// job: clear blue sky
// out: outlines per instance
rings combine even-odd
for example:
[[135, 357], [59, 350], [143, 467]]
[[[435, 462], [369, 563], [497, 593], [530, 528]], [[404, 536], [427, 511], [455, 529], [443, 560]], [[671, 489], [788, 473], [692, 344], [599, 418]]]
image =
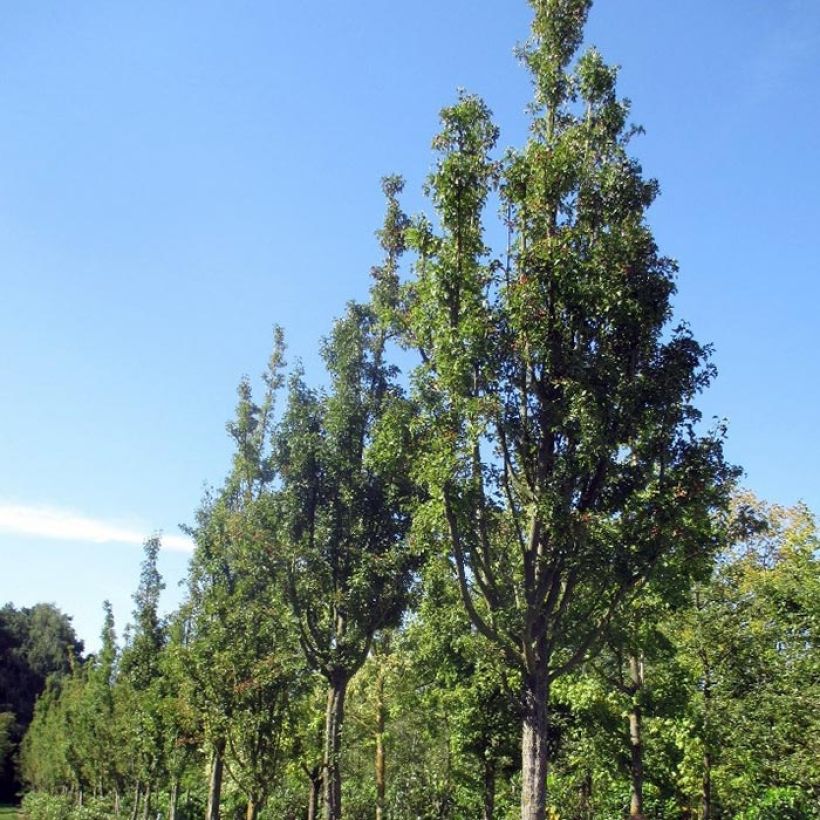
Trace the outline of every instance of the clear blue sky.
[[[96, 646], [104, 597], [113, 601], [120, 631], [129, 617], [141, 554], [138, 540], [157, 528], [178, 538], [177, 523], [191, 521], [205, 482], [220, 483], [231, 452], [224, 430], [240, 375], [262, 371], [275, 321], [285, 326], [291, 352], [316, 376], [316, 343], [349, 298], [364, 297], [377, 252], [373, 232], [382, 219], [381, 175], [399, 171], [408, 178], [406, 208], [419, 211], [438, 110], [462, 87], [485, 96], [502, 129], [501, 145], [522, 143], [529, 80], [512, 56], [513, 45], [526, 36], [530, 13], [525, 0], [420, 0], [412, 4], [365, 0], [353, 4], [195, 1], [130, 3], [3, 3], [0, 21], [0, 604], [52, 601], [69, 613], [89, 647]], [[690, 321], [698, 338], [714, 342], [720, 375], [701, 407], [730, 421], [729, 457], [747, 468], [746, 484], [768, 500], [791, 503], [801, 498], [820, 511], [817, 416], [820, 187], [820, 6], [813, 0], [687, 1], [597, 0], [587, 33], [608, 61], [622, 64], [620, 88], [648, 133], [633, 144], [648, 174], [658, 177], [664, 194], [650, 214], [661, 249], [681, 262], [677, 315]], [[162, 555], [167, 607], [177, 602], [188, 556], [179, 542]]]

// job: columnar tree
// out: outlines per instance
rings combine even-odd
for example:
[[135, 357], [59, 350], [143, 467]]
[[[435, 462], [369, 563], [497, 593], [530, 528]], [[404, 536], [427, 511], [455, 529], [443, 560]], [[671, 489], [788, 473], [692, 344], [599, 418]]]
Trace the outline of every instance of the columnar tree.
[[[534, 84], [531, 135], [525, 146], [496, 163], [491, 156], [498, 134], [485, 103], [467, 94], [442, 112], [442, 130], [433, 143], [440, 157], [429, 184], [441, 229], [420, 218], [405, 233], [418, 258], [414, 279], [396, 305], [408, 305], [402, 320], [406, 342], [421, 352], [416, 381], [426, 439], [417, 470], [431, 497], [426, 512], [445, 528], [464, 604], [476, 629], [500, 648], [522, 677], [522, 819], [545, 818], [549, 683], [580, 664], [595, 648], [608, 623], [673, 550], [711, 549], [717, 537], [714, 512], [723, 505], [732, 471], [723, 462], [720, 431], [703, 435], [693, 400], [713, 377], [708, 348], [698, 343], [685, 325], [669, 326], [676, 265], [660, 254], [644, 217], [659, 188], [628, 153], [628, 106], [615, 95], [616, 72], [593, 49], [574, 62], [591, 0], [530, 0], [535, 13], [530, 41], [520, 51]], [[483, 216], [492, 192], [499, 193], [507, 250], [493, 259], [486, 245]]]
[[238, 389], [239, 399], [234, 420], [227, 425], [235, 447], [231, 470], [221, 490], [207, 497], [198, 514], [197, 526], [191, 530], [197, 544], [189, 577], [192, 634], [185, 652], [188, 671], [195, 683], [195, 697], [202, 711], [205, 735], [212, 756], [207, 820], [218, 820], [223, 772], [227, 753], [233, 753], [232, 774], [248, 798], [248, 817], [255, 817], [273, 784], [284, 744], [283, 720], [290, 695], [299, 688], [298, 647], [289, 635], [290, 621], [276, 580], [263, 570], [254, 506], [273, 478], [269, 453], [275, 394], [281, 385], [284, 344], [281, 329], [275, 328], [273, 352], [264, 375], [266, 390], [260, 403], [254, 400], [249, 380], [243, 379]]
[[407, 425], [409, 407], [384, 356], [385, 336], [369, 308], [351, 304], [343, 318], [337, 322], [322, 352], [331, 379], [328, 392], [311, 391], [298, 373], [291, 380], [288, 405], [278, 432], [277, 464], [280, 488], [270, 499], [273, 532], [279, 531], [271, 559], [287, 563], [287, 593], [300, 630], [301, 643], [309, 664], [327, 680], [324, 764], [324, 815], [327, 820], [341, 818], [341, 774], [339, 764], [345, 696], [350, 679], [364, 662], [376, 631], [398, 624], [407, 602], [413, 562], [405, 538], [410, 525], [407, 505], [410, 495]]
[[84, 706], [90, 736], [85, 751], [90, 783], [98, 794], [112, 794], [118, 803], [121, 776], [118, 765], [118, 747], [116, 734], [114, 701], [118, 654], [113, 612], [110, 602], [106, 600], [103, 604], [104, 620], [100, 638], [101, 650], [87, 661], [87, 681], [85, 689]]
[[162, 777], [163, 751], [163, 726], [159, 707], [162, 690], [160, 657], [166, 640], [165, 626], [159, 614], [160, 595], [165, 586], [157, 565], [161, 542], [157, 535], [146, 540], [144, 544], [145, 557], [142, 564], [139, 585], [133, 597], [135, 605], [133, 631], [120, 659], [120, 676], [118, 693], [121, 697], [120, 707], [130, 745], [132, 774], [134, 778], [134, 800], [131, 817], [135, 820], [141, 799], [144, 819], [150, 816], [153, 792]]

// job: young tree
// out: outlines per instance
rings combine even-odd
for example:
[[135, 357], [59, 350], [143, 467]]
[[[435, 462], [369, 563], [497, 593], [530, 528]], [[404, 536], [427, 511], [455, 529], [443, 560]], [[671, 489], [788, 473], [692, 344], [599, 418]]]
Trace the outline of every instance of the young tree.
[[[544, 820], [546, 808], [550, 683], [588, 658], [617, 611], [637, 593], [671, 551], [714, 550], [717, 511], [724, 505], [733, 471], [724, 464], [720, 432], [702, 435], [693, 399], [713, 378], [708, 348], [698, 344], [685, 325], [669, 328], [676, 265], [660, 254], [644, 217], [658, 190], [628, 153], [628, 106], [615, 95], [616, 72], [592, 49], [574, 63], [591, 0], [533, 0], [532, 36], [520, 55], [532, 74], [535, 93], [530, 140], [499, 163], [490, 158], [498, 136], [485, 103], [467, 94], [441, 113], [442, 130], [433, 143], [440, 156], [429, 184], [441, 227], [438, 233], [422, 218], [405, 233], [418, 258], [413, 279], [397, 303], [407, 344], [418, 349], [422, 362], [415, 376], [425, 439], [416, 471], [431, 497], [424, 514], [446, 530], [464, 604], [476, 629], [501, 649], [522, 678], [522, 819]], [[492, 191], [498, 190], [508, 239], [506, 257], [493, 261], [486, 246], [483, 215]]]
[[254, 818], [274, 781], [284, 743], [281, 729], [290, 695], [298, 689], [299, 666], [293, 661], [297, 650], [276, 577], [265, 572], [260, 549], [261, 540], [254, 506], [272, 479], [269, 448], [275, 396], [281, 384], [284, 344], [280, 328], [275, 329], [273, 351], [264, 376], [266, 391], [260, 404], [254, 401], [249, 380], [240, 382], [235, 419], [226, 425], [235, 445], [232, 468], [220, 492], [206, 498], [197, 516], [197, 526], [191, 530], [197, 544], [189, 576], [192, 634], [185, 654], [189, 672], [195, 683], [195, 698], [201, 708], [206, 740], [211, 749], [211, 771], [206, 820], [219, 819], [223, 770], [229, 753], [233, 755], [231, 771], [248, 799], [247, 817]]
[[135, 820], [141, 800], [144, 820], [150, 816], [153, 793], [162, 775], [163, 751], [163, 727], [160, 708], [161, 694], [161, 654], [166, 641], [166, 632], [159, 614], [160, 595], [165, 586], [157, 566], [161, 542], [157, 535], [146, 540], [144, 546], [145, 557], [142, 564], [139, 584], [133, 597], [135, 605], [133, 630], [120, 658], [119, 704], [132, 755], [131, 770], [134, 781], [134, 797], [131, 818]]
[[118, 768], [118, 747], [115, 726], [114, 690], [118, 655], [113, 612], [110, 602], [106, 600], [103, 604], [104, 620], [101, 635], [101, 648], [96, 656], [91, 656], [86, 663], [86, 681], [83, 706], [88, 741], [82, 753], [89, 772], [89, 781], [98, 795], [113, 794], [117, 805], [119, 800], [120, 778]]
[[384, 336], [369, 308], [352, 304], [343, 318], [337, 322], [322, 352], [332, 382], [328, 394], [310, 391], [298, 374], [291, 381], [288, 405], [278, 432], [277, 464], [280, 488], [270, 499], [271, 531], [279, 534], [271, 556], [274, 562], [287, 561], [287, 594], [299, 627], [302, 646], [310, 666], [324, 676], [328, 686], [325, 735], [323, 799], [325, 820], [341, 818], [341, 774], [339, 765], [345, 696], [350, 679], [365, 661], [375, 632], [398, 624], [408, 600], [414, 563], [405, 539], [409, 527], [408, 502], [411, 496], [407, 434], [409, 407], [394, 379], [394, 371], [384, 363]]

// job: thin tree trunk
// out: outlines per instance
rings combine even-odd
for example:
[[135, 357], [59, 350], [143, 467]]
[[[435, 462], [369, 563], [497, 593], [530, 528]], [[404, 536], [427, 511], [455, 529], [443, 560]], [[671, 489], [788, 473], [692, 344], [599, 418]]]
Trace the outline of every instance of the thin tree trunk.
[[702, 820], [712, 820], [712, 784], [711, 780], [712, 758], [711, 729], [712, 685], [710, 664], [706, 655], [702, 652], [702, 660], [704, 671], [703, 696], [704, 700], [703, 721], [703, 742], [704, 746], [702, 786]]
[[324, 803], [323, 814], [324, 820], [342, 820], [341, 794], [341, 777], [340, 762], [342, 729], [344, 717], [344, 705], [347, 683], [347, 675], [343, 672], [338, 672], [332, 677], [328, 691], [325, 731], [324, 770]]
[[115, 787], [114, 792], [114, 812], [118, 817], [120, 813], [120, 796], [119, 789]]
[[252, 796], [251, 798], [248, 799], [246, 809], [246, 815], [245, 813], [246, 820], [256, 820], [258, 812], [258, 805]]
[[522, 820], [545, 820], [547, 795], [546, 786], [548, 763], [548, 705], [549, 683], [546, 669], [538, 669], [526, 676], [523, 695], [524, 712], [522, 738], [522, 783], [521, 816]]
[[483, 788], [483, 809], [482, 820], [493, 820], [494, 814], [495, 790], [496, 771], [495, 760], [491, 753], [491, 749], [487, 748], [484, 755]]
[[630, 655], [629, 661], [632, 695], [632, 701], [629, 716], [629, 724], [631, 759], [630, 769], [631, 781], [630, 816], [631, 820], [644, 820], [643, 807], [643, 782], [644, 778], [643, 763], [642, 728], [642, 714], [639, 700], [644, 681], [644, 672], [642, 659], [635, 655]]
[[150, 811], [151, 803], [152, 792], [150, 780], [146, 787], [144, 799], [143, 808], [142, 820], [148, 820]]
[[316, 820], [318, 808], [322, 791], [322, 777], [320, 767], [316, 766], [310, 774], [309, 772], [310, 788], [308, 802], [308, 807], [307, 820]]
[[225, 739], [219, 739], [214, 745], [209, 786], [207, 807], [206, 812], [206, 820], [219, 820], [220, 816], [220, 803], [224, 761], [223, 757], [225, 746]]
[[175, 776], [173, 779], [169, 799], [169, 809], [168, 820], [176, 820], [179, 785], [179, 777]]
[[376, 810], [375, 814], [376, 820], [383, 820], [385, 801], [385, 759], [384, 738], [386, 719], [386, 710], [384, 698], [384, 673], [380, 668], [376, 681], [376, 714], [375, 757]]
[[141, 785], [139, 781], [136, 782], [134, 793], [134, 799], [131, 813], [130, 820], [136, 820], [138, 814], [141, 792]]
[[712, 763], [711, 756], [707, 750], [703, 757], [702, 799], [701, 820], [711, 820], [712, 816], [712, 794], [711, 773]]
[[580, 820], [593, 820], [592, 798], [593, 792], [593, 779], [591, 771], [587, 771], [581, 784], [579, 798]]

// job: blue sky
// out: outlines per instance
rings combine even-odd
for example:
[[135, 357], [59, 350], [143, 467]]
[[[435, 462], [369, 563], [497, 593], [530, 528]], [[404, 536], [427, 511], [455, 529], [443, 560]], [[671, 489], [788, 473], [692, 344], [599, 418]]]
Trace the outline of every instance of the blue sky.
[[[191, 520], [206, 482], [220, 483], [231, 453], [225, 430], [240, 375], [262, 371], [275, 321], [285, 326], [292, 360], [299, 356], [317, 377], [316, 343], [349, 298], [364, 297], [378, 252], [373, 232], [382, 219], [381, 175], [397, 171], [407, 176], [406, 208], [418, 212], [439, 110], [461, 86], [485, 97], [502, 129], [501, 146], [522, 143], [529, 83], [511, 51], [527, 35], [528, 4], [482, 0], [284, 4], [257, 0], [73, 4], [47, 1], [4, 5], [0, 13], [0, 564], [0, 602], [53, 601], [71, 616], [90, 648], [97, 644], [103, 598], [111, 598], [121, 630], [130, 614], [143, 537], [160, 528], [168, 537], [161, 561], [168, 608], [178, 601], [188, 555], [177, 525]], [[747, 468], [746, 485], [768, 500], [791, 503], [801, 498], [820, 511], [817, 344], [820, 90], [820, 6], [810, 0], [660, 3], [655, 0], [597, 0], [587, 33], [608, 61], [622, 65], [620, 88], [648, 133], [633, 145], [648, 174], [659, 178], [663, 194], [649, 215], [662, 250], [681, 261], [677, 316], [690, 322], [698, 339], [714, 342], [720, 376], [700, 406], [730, 422], [729, 457]]]

